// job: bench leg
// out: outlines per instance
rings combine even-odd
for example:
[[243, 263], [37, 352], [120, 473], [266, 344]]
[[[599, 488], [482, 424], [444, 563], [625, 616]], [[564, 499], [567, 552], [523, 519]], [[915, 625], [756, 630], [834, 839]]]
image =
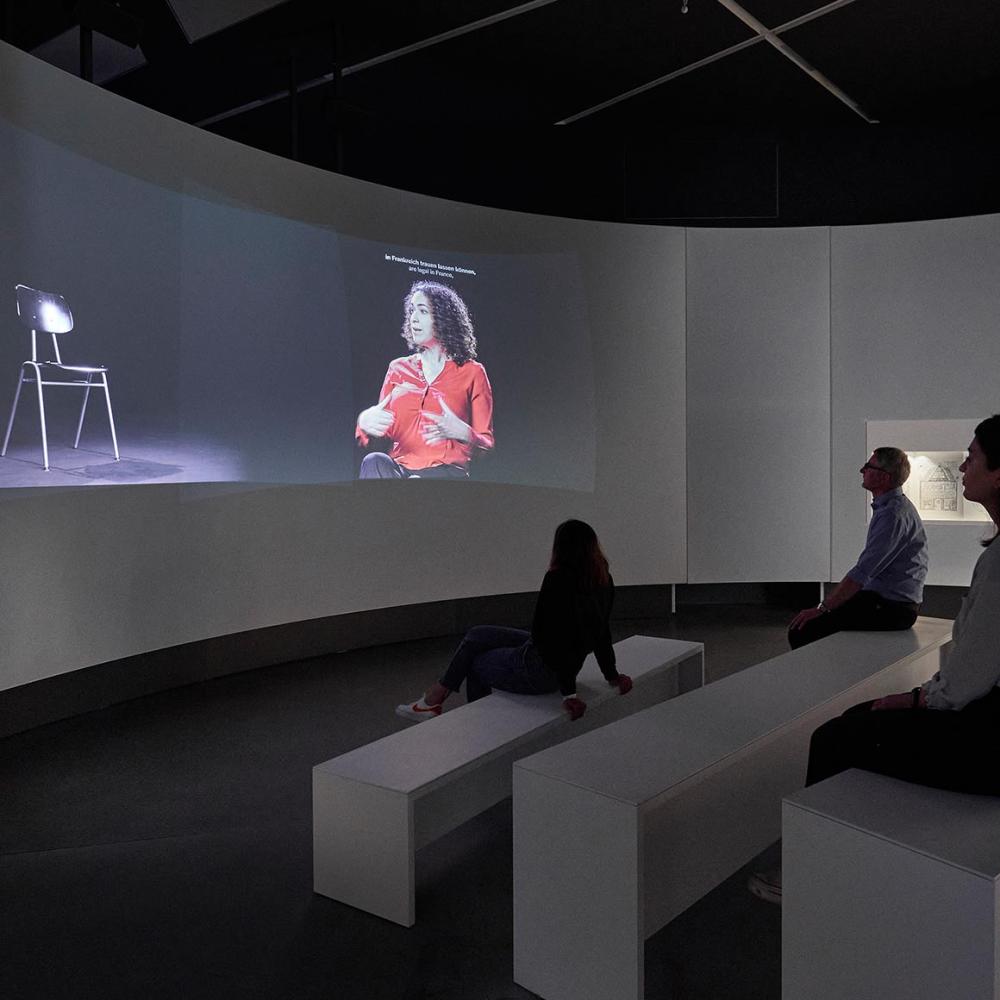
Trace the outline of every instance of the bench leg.
[[638, 809], [633, 805], [590, 794], [570, 784], [552, 780], [515, 765], [514, 770], [513, 880], [514, 884], [514, 981], [547, 1000], [642, 1000], [644, 992], [644, 921], [641, 895], [642, 867]]
[[997, 892], [993, 879], [788, 801], [783, 804], [782, 1000], [843, 1000], [847, 998], [904, 997], [908, 1000], [939, 1000], [948, 996], [965, 1000], [996, 1000], [1000, 978], [997, 957]]
[[412, 805], [406, 795], [332, 775], [316, 767], [313, 771], [313, 837], [314, 891], [407, 927], [415, 923], [414, 886], [414, 842]]

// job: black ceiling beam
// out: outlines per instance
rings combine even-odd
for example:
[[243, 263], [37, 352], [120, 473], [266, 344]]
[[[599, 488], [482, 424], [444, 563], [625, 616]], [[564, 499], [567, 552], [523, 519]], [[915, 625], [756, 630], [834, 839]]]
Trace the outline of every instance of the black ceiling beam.
[[143, 33], [143, 24], [140, 19], [121, 7], [106, 0], [81, 0], [75, 5], [74, 14], [82, 28], [96, 31], [131, 48], [138, 46]]

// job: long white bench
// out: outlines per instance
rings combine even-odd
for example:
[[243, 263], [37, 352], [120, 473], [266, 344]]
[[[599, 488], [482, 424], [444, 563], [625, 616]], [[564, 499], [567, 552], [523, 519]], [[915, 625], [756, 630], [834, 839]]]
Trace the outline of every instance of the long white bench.
[[997, 1000], [1000, 994], [1000, 797], [969, 795], [927, 788], [863, 771], [847, 771], [785, 799], [783, 806], [782, 1000], [833, 1000], [900, 997], [909, 1000]]
[[409, 927], [415, 922], [414, 852], [511, 794], [511, 766], [515, 759], [701, 686], [704, 681], [703, 644], [635, 635], [614, 645], [619, 670], [632, 676], [635, 688], [623, 697], [604, 680], [592, 655], [585, 663], [576, 688], [589, 707], [581, 720], [570, 722], [559, 695], [527, 696], [498, 692], [315, 766], [313, 770], [313, 841], [314, 891]]
[[890, 633], [841, 633], [767, 661], [618, 722], [518, 761], [514, 767], [514, 981], [548, 1000], [642, 1000], [644, 941], [780, 837], [781, 799], [803, 785], [810, 734], [818, 725], [859, 701], [915, 686], [937, 670], [939, 648], [950, 639], [950, 621], [920, 618], [913, 630]]

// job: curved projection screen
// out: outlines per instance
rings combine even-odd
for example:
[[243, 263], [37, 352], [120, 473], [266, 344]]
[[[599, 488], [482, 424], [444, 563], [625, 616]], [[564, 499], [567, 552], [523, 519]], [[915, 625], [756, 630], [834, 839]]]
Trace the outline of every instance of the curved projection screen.
[[[279, 625], [400, 606], [421, 633], [421, 604], [533, 590], [545, 574], [554, 526], [572, 516], [594, 523], [620, 585], [683, 580], [686, 526], [684, 232], [504, 212], [414, 195], [321, 171], [230, 142], [131, 104], [0, 43], [0, 418], [6, 426], [20, 378], [26, 373], [0, 474], [1, 647], [0, 690], [155, 650]], [[71, 309], [74, 329], [57, 335], [64, 368], [41, 368], [44, 381], [93, 379], [93, 388], [43, 386], [50, 470], [46, 473], [30, 329], [19, 321], [14, 298], [18, 283], [49, 294], [25, 313]], [[222, 645], [202, 648], [205, 675], [232, 670]], [[413, 479], [383, 487], [359, 476], [363, 466]], [[100, 367], [105, 365], [121, 460], [116, 462]], [[36, 334], [39, 361], [49, 358], [50, 336]], [[426, 473], [443, 464], [448, 482]], [[86, 397], [79, 447], [73, 446]]]
[[[0, 120], [0, 171], [6, 180], [0, 204], [6, 224], [0, 242], [0, 305], [12, 331], [0, 341], [0, 402], [5, 438], [16, 391], [20, 391], [0, 469], [0, 487], [173, 483], [334, 484], [360, 478], [447, 478], [586, 491], [594, 489], [595, 450], [594, 380], [581, 266], [573, 253], [455, 253], [360, 239], [331, 229], [228, 203], [190, 182], [181, 193], [129, 176]], [[40, 322], [14, 313], [14, 284], [63, 297], [73, 315], [74, 328], [53, 336], [38, 329], [34, 355], [31, 332]], [[100, 384], [104, 373], [78, 370], [106, 366], [112, 419]], [[29, 361], [55, 361], [53, 338], [63, 365], [34, 366]], [[50, 469], [42, 449], [42, 407]]]

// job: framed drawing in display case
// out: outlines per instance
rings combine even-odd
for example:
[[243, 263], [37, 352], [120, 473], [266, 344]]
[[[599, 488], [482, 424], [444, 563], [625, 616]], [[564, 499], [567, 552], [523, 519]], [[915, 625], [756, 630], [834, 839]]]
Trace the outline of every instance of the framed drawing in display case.
[[987, 515], [981, 505], [967, 502], [963, 497], [962, 478], [959, 469], [966, 456], [965, 451], [907, 451], [911, 469], [910, 477], [902, 488], [924, 520], [952, 521], [957, 520], [987, 520]]

